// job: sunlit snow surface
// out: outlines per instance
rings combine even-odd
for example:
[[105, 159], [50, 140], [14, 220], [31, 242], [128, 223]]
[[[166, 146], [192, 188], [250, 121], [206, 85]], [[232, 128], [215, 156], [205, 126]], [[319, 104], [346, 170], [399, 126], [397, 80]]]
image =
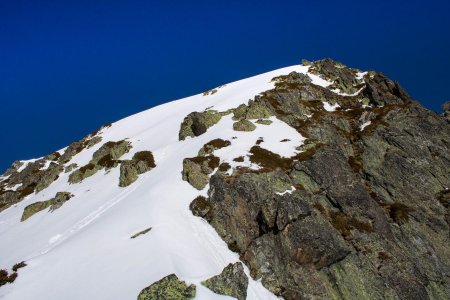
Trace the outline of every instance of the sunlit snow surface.
[[[20, 300], [39, 299], [54, 300], [103, 299], [135, 299], [143, 288], [173, 272], [182, 280], [197, 285], [197, 299], [233, 299], [215, 294], [201, 285], [200, 281], [220, 273], [227, 264], [239, 260], [238, 255], [230, 251], [211, 226], [200, 218], [193, 216], [188, 207], [190, 202], [198, 195], [206, 193], [207, 188], [200, 192], [181, 179], [182, 164], [183, 158], [196, 156], [199, 149], [206, 143], [218, 137], [232, 142], [229, 147], [215, 151], [215, 155], [234, 166], [250, 164], [248, 158], [242, 163], [233, 162], [233, 158], [247, 155], [250, 149], [261, 136], [265, 140], [260, 146], [285, 157], [294, 156], [296, 147], [302, 144], [304, 139], [297, 131], [274, 117], [271, 125], [258, 125], [254, 132], [233, 132], [231, 116], [227, 116], [201, 136], [178, 142], [178, 133], [184, 117], [191, 112], [204, 110], [209, 107], [215, 110], [224, 111], [245, 103], [259, 93], [274, 87], [271, 79], [294, 71], [306, 73], [309, 68], [304, 66], [291, 66], [228, 84], [218, 89], [217, 93], [205, 97], [201, 94], [158, 106], [114, 123], [102, 132], [103, 142], [78, 154], [67, 164], [76, 163], [81, 166], [89, 162], [94, 152], [105, 142], [128, 139], [134, 148], [121, 159], [131, 158], [136, 151], [149, 150], [153, 152], [157, 167], [141, 176], [135, 183], [125, 188], [118, 187], [119, 167], [107, 172], [101, 171], [78, 184], [68, 185], [68, 174], [62, 173], [57, 181], [39, 194], [30, 196], [16, 205], [0, 213], [0, 268], [8, 269], [18, 262], [26, 261], [28, 266], [20, 270], [15, 283], [0, 287], [0, 298]], [[24, 207], [32, 203], [49, 199], [64, 190], [75, 196], [52, 214], [45, 210], [34, 215], [24, 222], [20, 221]], [[277, 299], [269, 292], [260, 283], [249, 278], [248, 299]], [[325, 87], [331, 84], [317, 76], [309, 74], [314, 83]], [[152, 231], [135, 239], [129, 239], [132, 235], [152, 226]], [[280, 142], [283, 138], [291, 141]]]

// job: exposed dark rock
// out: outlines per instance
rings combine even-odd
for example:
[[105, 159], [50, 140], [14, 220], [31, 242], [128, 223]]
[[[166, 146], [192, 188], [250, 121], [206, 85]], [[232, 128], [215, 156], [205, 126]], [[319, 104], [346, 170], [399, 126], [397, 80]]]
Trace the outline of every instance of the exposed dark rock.
[[33, 215], [47, 208], [50, 208], [48, 212], [52, 212], [55, 210], [59, 208], [67, 201], [74, 196], [68, 192], [58, 192], [55, 196], [55, 197], [45, 201], [37, 202], [36, 202], [25, 207], [20, 221], [24, 221], [29, 218]]
[[221, 114], [216, 111], [210, 110], [202, 112], [193, 112], [186, 116], [182, 122], [179, 134], [179, 140], [184, 140], [188, 137], [195, 137], [200, 135], [206, 132], [208, 128], [209, 128], [219, 122], [221, 118]]
[[184, 281], [180, 281], [175, 274], [171, 274], [152, 284], [146, 288], [141, 291], [137, 298], [139, 300], [186, 300], [193, 299], [196, 294], [196, 288], [194, 284], [188, 286]]
[[224, 295], [228, 296], [233, 297], [239, 300], [245, 300], [247, 296], [248, 278], [244, 272], [244, 267], [243, 269], [242, 263], [238, 262], [233, 264], [230, 264], [223, 269], [222, 273], [218, 275], [208, 279], [202, 282], [202, 284], [214, 292], [218, 294]]
[[120, 171], [119, 186], [124, 187], [129, 185], [138, 179], [138, 176], [149, 171], [155, 167], [156, 167], [152, 153], [149, 151], [142, 151], [134, 154], [133, 158], [130, 160], [124, 160], [121, 162]]
[[[334, 83], [332, 87], [350, 94], [362, 90], [354, 96], [342, 96], [310, 83], [306, 78], [295, 73], [275, 78], [275, 88], [257, 95], [251, 103], [265, 107], [279, 119], [293, 127], [308, 140], [297, 149], [302, 152], [290, 158], [284, 158], [257, 145], [250, 152], [250, 160], [262, 167], [257, 170], [243, 168], [235, 170], [229, 175], [218, 172], [211, 177], [208, 198], [192, 201], [191, 208], [195, 214], [207, 220], [227, 243], [230, 249], [239, 253], [255, 278], [261, 278], [264, 285], [273, 292], [288, 299], [330, 298], [335, 299], [450, 299], [450, 195], [450, 125], [446, 119], [424, 108], [409, 97], [399, 84], [376, 72], [370, 72], [360, 79], [356, 75], [358, 71], [329, 60], [310, 63], [310, 71]], [[245, 120], [248, 106], [241, 106], [234, 110], [235, 119]], [[323, 110], [323, 101], [339, 104], [340, 108], [332, 112]], [[292, 188], [296, 189], [290, 193], [281, 193]]]

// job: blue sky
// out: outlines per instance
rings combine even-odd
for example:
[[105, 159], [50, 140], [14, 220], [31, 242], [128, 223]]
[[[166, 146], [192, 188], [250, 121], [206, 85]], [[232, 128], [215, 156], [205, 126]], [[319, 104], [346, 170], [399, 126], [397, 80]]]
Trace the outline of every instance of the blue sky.
[[0, 0], [0, 124], [1, 128], [0, 171], [6, 168], [15, 160], [42, 156], [63, 147], [105, 124], [164, 102], [197, 93], [222, 84], [281, 67], [299, 63], [302, 57], [311, 60], [330, 57], [353, 67], [381, 71], [402, 84], [413, 97], [432, 110], [440, 112], [440, 104], [450, 99], [450, 19], [448, 15], [450, 4], [445, 1], [184, 1], [8, 1]]

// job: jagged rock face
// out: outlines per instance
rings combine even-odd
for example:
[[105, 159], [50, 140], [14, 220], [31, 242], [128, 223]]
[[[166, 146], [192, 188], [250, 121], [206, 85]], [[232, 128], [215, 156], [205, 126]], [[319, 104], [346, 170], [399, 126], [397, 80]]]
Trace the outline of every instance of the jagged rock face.
[[247, 296], [248, 278], [243, 269], [242, 263], [238, 262], [236, 263], [230, 264], [223, 269], [222, 273], [218, 275], [206, 280], [201, 283], [214, 292], [218, 294], [230, 296], [235, 298], [239, 300], [245, 300]]
[[137, 298], [139, 300], [152, 300], [156, 299], [179, 300], [186, 300], [193, 299], [196, 294], [196, 288], [194, 284], [188, 286], [184, 281], [180, 281], [175, 274], [171, 274], [152, 284], [146, 288], [141, 291]]
[[[302, 153], [288, 161], [254, 147], [250, 157], [264, 167], [259, 170], [237, 169], [230, 175], [219, 172], [211, 176], [207, 201], [194, 201], [191, 207], [196, 214], [205, 218], [234, 251], [238, 252], [251, 271], [252, 276], [262, 279], [262, 283], [270, 290], [286, 299], [328, 298], [345, 299], [373, 299], [396, 298], [405, 299], [450, 298], [450, 239], [449, 235], [450, 139], [450, 125], [445, 119], [427, 110], [411, 99], [398, 84], [379, 73], [370, 72], [361, 78], [356, 78], [356, 71], [327, 60], [313, 63], [311, 69], [325, 78], [333, 79], [337, 89], [350, 94], [362, 89], [356, 96], [340, 95], [312, 84], [297, 74], [291, 74], [274, 79], [275, 88], [256, 96], [253, 103], [264, 107], [277, 117], [296, 129], [309, 140], [300, 148]], [[337, 104], [338, 110], [326, 109], [322, 101]], [[245, 107], [239, 107], [238, 117], [245, 116]], [[294, 191], [285, 194], [292, 186]]]

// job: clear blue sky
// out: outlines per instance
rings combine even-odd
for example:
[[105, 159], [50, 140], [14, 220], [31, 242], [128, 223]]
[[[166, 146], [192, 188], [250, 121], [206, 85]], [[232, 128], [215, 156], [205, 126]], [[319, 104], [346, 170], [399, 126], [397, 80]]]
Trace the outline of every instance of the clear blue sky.
[[6, 169], [14, 160], [41, 156], [61, 148], [78, 139], [102, 125], [170, 100], [194, 94], [221, 84], [299, 62], [301, 58], [312, 60], [330, 57], [354, 67], [381, 71], [402, 84], [412, 96], [434, 111], [440, 111], [440, 105], [450, 98], [450, 4], [446, 1], [178, 1], [40, 1], [0, 0], [0, 170]]

